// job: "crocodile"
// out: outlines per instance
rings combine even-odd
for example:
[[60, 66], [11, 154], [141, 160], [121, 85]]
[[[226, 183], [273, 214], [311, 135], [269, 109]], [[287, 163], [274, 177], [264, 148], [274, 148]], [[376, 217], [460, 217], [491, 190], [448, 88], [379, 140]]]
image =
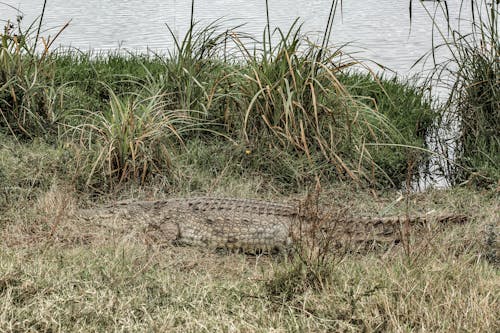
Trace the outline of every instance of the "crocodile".
[[147, 229], [160, 232], [163, 238], [176, 244], [197, 245], [234, 250], [242, 250], [246, 252], [280, 250], [287, 247], [305, 235], [311, 234], [311, 229], [319, 226], [322, 232], [329, 232], [337, 238], [358, 241], [398, 241], [403, 237], [402, 226], [425, 228], [432, 221], [442, 224], [449, 223], [464, 222], [466, 217], [459, 215], [453, 215], [409, 217], [336, 217], [308, 212], [299, 205], [250, 199], [201, 197], [177, 198], [153, 201], [121, 202], [99, 208], [80, 210], [77, 214], [78, 218], [94, 221], [113, 220], [124, 220], [142, 223]]

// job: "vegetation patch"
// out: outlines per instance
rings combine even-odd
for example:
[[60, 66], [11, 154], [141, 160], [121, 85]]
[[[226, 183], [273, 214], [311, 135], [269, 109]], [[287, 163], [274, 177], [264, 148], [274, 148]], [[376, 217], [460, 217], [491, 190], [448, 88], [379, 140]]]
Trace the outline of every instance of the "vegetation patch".
[[[86, 186], [103, 192], [130, 180], [142, 184], [158, 177], [167, 177], [172, 171], [171, 160], [192, 140], [215, 146], [231, 145], [246, 147], [253, 162], [241, 164], [249, 172], [260, 173], [269, 162], [269, 156], [283, 155], [283, 160], [294, 168], [271, 167], [275, 177], [294, 183], [290, 178], [307, 179], [312, 176], [328, 180], [352, 180], [358, 183], [400, 186], [411, 155], [409, 147], [425, 148], [424, 137], [435, 116], [426, 98], [410, 83], [357, 74], [349, 69], [359, 63], [353, 59], [346, 61], [341, 49], [320, 47], [311, 43], [296, 23], [286, 33], [277, 29], [278, 42], [272, 45], [268, 40], [250, 50], [238, 37], [238, 32], [220, 34], [217, 22], [200, 29], [193, 25], [182, 41], [175, 39], [177, 48], [168, 56], [151, 55], [87, 54], [79, 52], [46, 52], [41, 55], [34, 52], [30, 31], [23, 31], [20, 22], [4, 30], [2, 52], [4, 58], [1, 108], [3, 116], [0, 123], [3, 132], [22, 142], [41, 137], [57, 146], [70, 146], [86, 155], [81, 170], [85, 169]], [[33, 75], [29, 91], [21, 87], [21, 80]], [[20, 33], [25, 37], [21, 41], [17, 37]]]

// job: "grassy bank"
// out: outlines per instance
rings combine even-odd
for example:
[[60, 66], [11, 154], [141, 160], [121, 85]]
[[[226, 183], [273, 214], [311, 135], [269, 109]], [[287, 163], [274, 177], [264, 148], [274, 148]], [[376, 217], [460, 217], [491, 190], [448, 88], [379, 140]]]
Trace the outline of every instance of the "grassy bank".
[[[223, 161], [241, 159], [242, 150], [252, 157], [240, 166], [243, 172], [264, 173], [286, 185], [294, 186], [312, 176], [328, 181], [350, 180], [360, 183], [399, 187], [406, 177], [408, 163], [418, 164], [422, 157], [417, 151], [402, 146], [424, 148], [424, 138], [435, 117], [423, 92], [412, 83], [358, 74], [351, 67], [360, 63], [344, 55], [342, 49], [322, 48], [310, 43], [297, 25], [292, 26], [273, 47], [265, 43], [250, 49], [233, 35], [219, 33], [216, 24], [197, 30], [195, 25], [177, 45], [176, 51], [167, 56], [122, 54], [86, 54], [77, 51], [34, 53], [29, 34], [16, 31], [16, 27], [6, 28], [2, 36], [0, 100], [1, 111], [0, 128], [5, 135], [14, 137], [21, 143], [41, 139], [55, 149], [63, 149], [75, 157], [69, 162], [78, 165], [79, 174], [67, 175], [72, 178], [86, 178], [85, 183], [76, 185], [104, 191], [128, 181], [143, 183], [159, 177], [168, 179], [175, 168], [172, 163], [187, 146], [203, 143]], [[269, 156], [278, 155], [288, 167], [270, 166]]]

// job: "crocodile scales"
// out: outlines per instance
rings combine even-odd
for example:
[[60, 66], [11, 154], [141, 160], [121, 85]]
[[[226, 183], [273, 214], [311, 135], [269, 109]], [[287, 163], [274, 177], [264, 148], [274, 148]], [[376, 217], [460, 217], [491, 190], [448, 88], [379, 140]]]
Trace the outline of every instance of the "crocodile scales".
[[[79, 218], [95, 221], [108, 219], [141, 222], [150, 229], [158, 229], [167, 240], [189, 245], [201, 245], [216, 248], [239, 249], [247, 251], [281, 249], [292, 243], [307, 217], [307, 213], [302, 212], [298, 205], [248, 199], [199, 197], [195, 198], [178, 198], [154, 201], [123, 202], [100, 208], [82, 210], [77, 214]], [[465, 217], [458, 215], [437, 216], [439, 217], [390, 218], [386, 217], [336, 218], [323, 225], [338, 237], [366, 241], [394, 241], [401, 237], [401, 227], [403, 223], [421, 227], [431, 220], [442, 223], [451, 222], [463, 222]]]

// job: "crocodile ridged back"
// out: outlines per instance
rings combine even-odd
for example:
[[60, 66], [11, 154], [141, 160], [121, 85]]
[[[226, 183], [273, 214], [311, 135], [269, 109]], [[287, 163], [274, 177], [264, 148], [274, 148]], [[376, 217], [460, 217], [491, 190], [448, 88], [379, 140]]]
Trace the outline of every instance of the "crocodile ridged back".
[[217, 214], [218, 211], [221, 216], [242, 215], [261, 215], [284, 216], [295, 216], [298, 212], [297, 208], [291, 205], [265, 201], [250, 199], [222, 198], [202, 197], [195, 197], [197, 198], [175, 199], [170, 199], [157, 204], [175, 210], [186, 210], [195, 213], [208, 213]]

